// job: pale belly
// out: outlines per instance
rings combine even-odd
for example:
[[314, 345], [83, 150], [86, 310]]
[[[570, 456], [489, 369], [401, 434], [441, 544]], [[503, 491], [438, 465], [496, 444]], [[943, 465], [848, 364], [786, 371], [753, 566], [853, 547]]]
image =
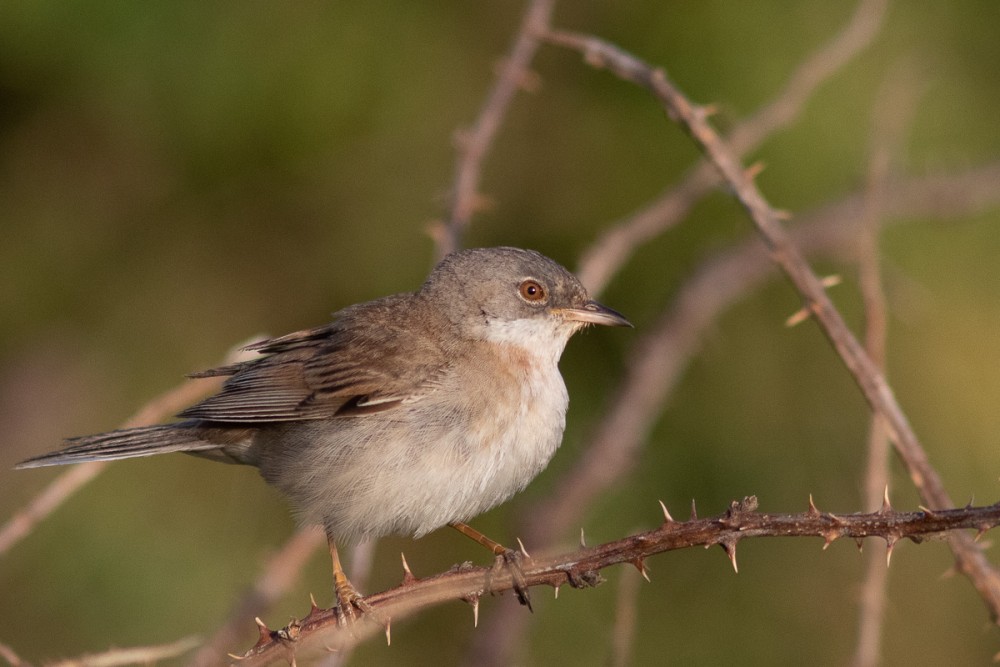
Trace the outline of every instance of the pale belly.
[[415, 403], [372, 415], [290, 424], [262, 434], [258, 446], [260, 467], [264, 477], [288, 495], [303, 522], [322, 524], [339, 542], [394, 533], [420, 536], [453, 521], [466, 521], [498, 505], [523, 488], [549, 463], [562, 439], [569, 396], [554, 361], [522, 376], [517, 383], [500, 383], [484, 377], [474, 390], [458, 394], [446, 386]]

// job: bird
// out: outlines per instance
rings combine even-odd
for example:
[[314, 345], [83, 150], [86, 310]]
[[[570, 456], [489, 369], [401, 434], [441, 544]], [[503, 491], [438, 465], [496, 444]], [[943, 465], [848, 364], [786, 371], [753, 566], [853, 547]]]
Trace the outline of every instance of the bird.
[[[576, 276], [553, 260], [533, 250], [495, 247], [458, 250], [443, 257], [419, 289], [349, 306], [335, 313], [329, 324], [248, 345], [254, 358], [193, 374], [189, 377], [226, 377], [219, 392], [182, 411], [175, 422], [70, 438], [63, 449], [24, 460], [18, 469], [182, 452], [211, 460], [256, 466], [264, 480], [278, 488], [289, 500], [300, 524], [321, 524], [326, 534], [332, 562], [336, 607], [343, 616], [372, 610], [344, 573], [336, 545], [393, 534], [419, 537], [448, 524], [513, 564], [512, 552], [465, 523], [518, 493], [548, 465], [562, 440], [569, 397], [557, 364], [571, 335], [590, 325], [632, 327], [624, 315], [593, 300]], [[530, 607], [526, 589], [515, 584], [519, 600]]]

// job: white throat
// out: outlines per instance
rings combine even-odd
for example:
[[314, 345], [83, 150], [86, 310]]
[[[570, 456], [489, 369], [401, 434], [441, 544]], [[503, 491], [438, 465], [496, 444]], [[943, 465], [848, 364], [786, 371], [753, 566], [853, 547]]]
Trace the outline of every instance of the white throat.
[[557, 364], [560, 357], [573, 333], [579, 328], [576, 323], [560, 319], [550, 318], [526, 318], [513, 320], [491, 319], [486, 322], [484, 338], [491, 342], [516, 346], [531, 355]]

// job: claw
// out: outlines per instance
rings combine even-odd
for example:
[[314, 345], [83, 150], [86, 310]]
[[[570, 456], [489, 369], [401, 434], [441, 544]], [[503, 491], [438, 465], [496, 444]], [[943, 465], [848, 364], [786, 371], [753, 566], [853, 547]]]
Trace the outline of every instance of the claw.
[[492, 578], [505, 568], [510, 574], [512, 579], [512, 588], [521, 604], [528, 607], [529, 611], [533, 611], [530, 599], [529, 589], [521, 565], [524, 557], [521, 552], [508, 549], [497, 555], [494, 565], [487, 575], [486, 589], [490, 590]]
[[328, 533], [328, 542], [331, 558], [334, 583], [335, 601], [333, 611], [337, 619], [338, 626], [343, 627], [354, 623], [360, 617], [367, 616], [384, 627], [388, 627], [389, 620], [376, 611], [355, 588], [346, 575], [340, 561], [339, 554], [332, 536]]
[[342, 627], [357, 620], [359, 615], [375, 615], [375, 611], [371, 606], [346, 578], [336, 581], [335, 590], [336, 603], [334, 607], [334, 612], [337, 617], [338, 625]]

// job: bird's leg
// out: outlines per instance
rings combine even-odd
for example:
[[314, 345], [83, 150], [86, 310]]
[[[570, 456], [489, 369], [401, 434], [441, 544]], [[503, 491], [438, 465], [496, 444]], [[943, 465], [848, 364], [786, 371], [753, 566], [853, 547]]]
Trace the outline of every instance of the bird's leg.
[[512, 579], [512, 587], [520, 603], [532, 610], [528, 586], [521, 565], [525, 553], [507, 548], [501, 544], [491, 539], [481, 532], [462, 522], [452, 522], [448, 525], [491, 551], [496, 557], [494, 566], [488, 578], [488, 582], [496, 572], [505, 567], [510, 572]]
[[327, 533], [329, 551], [331, 556], [336, 603], [334, 608], [340, 624], [344, 624], [349, 620], [353, 621], [356, 617], [355, 609], [365, 614], [374, 614], [374, 610], [364, 599], [347, 578], [340, 561], [339, 554], [332, 535]]

